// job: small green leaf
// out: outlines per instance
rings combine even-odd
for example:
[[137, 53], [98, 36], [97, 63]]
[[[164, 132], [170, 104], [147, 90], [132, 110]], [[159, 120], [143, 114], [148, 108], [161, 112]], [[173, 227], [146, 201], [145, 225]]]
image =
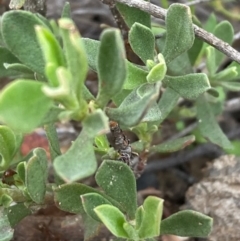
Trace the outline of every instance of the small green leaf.
[[12, 82], [3, 89], [0, 95], [0, 117], [1, 121], [9, 125], [13, 129], [22, 132], [30, 132], [39, 125], [42, 119], [46, 114], [52, 105], [52, 101], [47, 97], [43, 94], [42, 89], [43, 83], [26, 80], [18, 80]]
[[184, 52], [190, 49], [192, 46], [194, 42], [194, 37], [195, 37], [193, 28], [191, 12], [189, 7], [185, 5], [176, 3], [170, 6], [167, 12], [166, 21], [166, 26], [167, 32], [165, 45], [162, 53], [165, 58], [166, 62], [167, 63], [172, 62], [171, 61]]
[[22, 8], [24, 4], [26, 1], [27, 0], [11, 0], [9, 6], [10, 9], [18, 9]]
[[[34, 71], [44, 76], [45, 70], [44, 72], [45, 65], [44, 58], [37, 39], [35, 31], [34, 26], [39, 25], [45, 26], [45, 24], [36, 16], [33, 13], [25, 11], [15, 10], [17, 11], [10, 11], [3, 14], [2, 21], [2, 33], [4, 41], [10, 51], [24, 64]], [[9, 31], [10, 28], [13, 31]]]
[[172, 76], [165, 76], [165, 78], [162, 82], [174, 90], [181, 96], [184, 98], [189, 99], [195, 99], [200, 95], [207, 91], [209, 88], [210, 90], [210, 84], [207, 75], [203, 73], [198, 73], [200, 74], [190, 74], [182, 76], [170, 77]]
[[126, 76], [126, 70], [125, 53], [123, 41], [121, 35], [120, 30], [114, 29], [108, 29], [103, 32], [100, 38], [101, 40], [98, 57], [98, 64], [99, 86], [99, 90], [97, 98], [97, 101], [100, 106], [105, 106], [111, 98], [121, 91], [123, 87]]
[[136, 212], [136, 220], [135, 218], [136, 222], [136, 226], [135, 226], [137, 231], [138, 229], [139, 231], [140, 226], [141, 226], [144, 214], [144, 209], [142, 205], [140, 206], [139, 206]]
[[11, 69], [6, 68], [5, 64], [7, 63], [8, 64], [18, 63], [19, 61], [9, 50], [3, 47], [0, 47], [0, 77], [13, 76], [17, 74], [17, 72]]
[[148, 83], [157, 83], [155, 82], [159, 81], [163, 80], [165, 76], [167, 71], [167, 67], [164, 59], [162, 55], [163, 54], [160, 54], [158, 55], [159, 63], [157, 64], [152, 68], [147, 76], [147, 79]]
[[19, 177], [23, 183], [25, 183], [26, 177], [26, 162], [21, 162], [17, 165], [17, 169], [16, 170]]
[[136, 181], [133, 173], [129, 167], [125, 164], [119, 161], [115, 161], [105, 160], [101, 165], [97, 171], [95, 179], [98, 184], [105, 192], [108, 195], [118, 202], [119, 202], [123, 210], [125, 210], [130, 219], [134, 218], [137, 207], [136, 198]]
[[215, 49], [211, 46], [207, 46], [209, 47], [206, 47], [206, 54], [207, 58], [206, 65], [210, 76], [213, 76], [219, 66], [216, 66], [216, 60], [215, 62], [216, 57], [216, 53]]
[[57, 206], [58, 207], [62, 210], [72, 213], [83, 213], [84, 209], [82, 203], [80, 199], [80, 196], [88, 193], [101, 193], [95, 189], [80, 183], [73, 183], [71, 184], [64, 184], [59, 186], [53, 190], [54, 194], [54, 200]]
[[15, 152], [16, 146], [16, 139], [15, 135], [11, 129], [9, 127], [1, 125], [0, 128], [0, 154], [1, 158], [0, 165], [0, 170], [6, 170], [12, 160], [13, 156]]
[[67, 62], [68, 69], [69, 69], [71, 73], [72, 81], [70, 84], [72, 89], [75, 93], [80, 103], [81, 103], [83, 97], [82, 96], [83, 87], [87, 73], [88, 69], [87, 59], [86, 54], [84, 49], [84, 45], [76, 27], [72, 20], [68, 19], [60, 19], [58, 22], [61, 29], [62, 36], [64, 47], [65, 54]]
[[197, 115], [199, 126], [200, 131], [203, 136], [208, 139], [212, 142], [222, 147], [227, 149], [231, 149], [232, 147], [231, 143], [222, 131], [217, 122], [210, 106], [208, 102], [207, 101], [205, 96], [200, 96], [197, 100], [196, 104], [197, 110]]
[[88, 64], [90, 68], [96, 72], [97, 70], [98, 54], [100, 43], [100, 41], [87, 38], [83, 38], [82, 40], [85, 47], [85, 52], [86, 50]]
[[191, 48], [189, 49], [188, 54], [190, 61], [193, 67], [195, 65], [201, 53], [202, 47], [203, 49], [203, 45], [204, 41], [199, 38], [195, 38], [194, 41], [194, 42]]
[[155, 39], [151, 29], [148, 28], [141, 24], [136, 22], [136, 23], [133, 24], [129, 32], [129, 42], [131, 46], [133, 51], [141, 58], [144, 63], [146, 63], [146, 61], [150, 59], [152, 60], [154, 59], [155, 43]]
[[25, 74], [31, 76], [33, 79], [34, 75], [34, 74], [32, 70], [30, 69], [25, 65], [17, 63], [9, 64], [10, 63], [5, 63], [4, 66], [7, 70], [10, 70], [16, 72], [20, 74]]
[[23, 218], [31, 214], [31, 211], [23, 204], [25, 203], [18, 203], [20, 204], [15, 204], [15, 205], [8, 208], [4, 210], [4, 211], [8, 218], [9, 222], [11, 226], [11, 227], [15, 227]]
[[227, 90], [234, 91], [238, 91], [236, 92], [240, 91], [240, 82], [234, 82], [230, 81], [232, 82], [220, 82], [219, 85], [220, 85], [227, 89]]
[[214, 75], [213, 78], [214, 80], [219, 81], [230, 81], [235, 80], [239, 73], [238, 74], [237, 67], [233, 66], [232, 67], [228, 67]]
[[4, 208], [8, 208], [13, 201], [13, 199], [11, 198], [12, 197], [6, 194], [2, 194], [4, 195], [1, 195], [1, 204]]
[[134, 89], [147, 82], [146, 79], [148, 72], [138, 67], [134, 64], [130, 62], [127, 61], [127, 75], [123, 88], [126, 89]]
[[46, 153], [44, 149], [38, 148], [33, 151], [33, 156], [28, 162], [26, 168], [26, 172], [25, 181], [28, 192], [32, 200], [38, 204], [40, 204], [44, 202], [45, 195], [46, 189], [46, 185], [48, 174], [48, 163]]
[[71, 19], [71, 7], [69, 2], [65, 2], [64, 6], [62, 11], [61, 18], [67, 18]]
[[160, 225], [162, 217], [163, 205], [163, 200], [157, 197], [150, 196], [145, 199], [145, 200], [143, 204], [143, 213], [141, 224], [138, 230], [138, 234], [140, 238], [150, 238], [154, 237], [159, 236], [160, 232]]
[[126, 220], [124, 214], [117, 208], [113, 206], [106, 204], [105, 204], [95, 208], [94, 210], [99, 218], [104, 224], [112, 234], [118, 237], [127, 238], [129, 237], [127, 233], [123, 227], [124, 223], [126, 223]]
[[0, 212], [0, 240], [3, 241], [8, 241], [12, 240], [14, 231], [11, 227], [8, 219], [8, 216], [5, 214], [4, 209], [5, 208], [1, 207]]
[[146, 27], [151, 28], [151, 15], [137, 8], [127, 6], [127, 5], [119, 3], [116, 3], [117, 8], [121, 14], [124, 20], [125, 21], [129, 28], [136, 22], [146, 26]]
[[61, 178], [67, 182], [71, 182], [87, 177], [91, 175], [96, 171], [97, 165], [96, 157], [95, 157], [93, 145], [94, 137], [99, 134], [103, 134], [107, 132], [109, 127], [108, 126], [108, 120], [103, 111], [99, 109], [95, 112], [84, 119], [83, 123], [83, 127], [82, 131], [78, 137], [72, 145], [67, 152], [62, 155], [57, 157], [54, 161], [54, 168], [56, 172]]
[[124, 230], [126, 231], [130, 240], [137, 240], [138, 238], [138, 236], [134, 226], [131, 224], [127, 222], [126, 221], [123, 225]]
[[103, 196], [96, 193], [86, 193], [88, 194], [81, 195], [81, 198], [84, 210], [90, 217], [97, 221], [101, 221], [98, 217], [94, 211], [94, 208], [104, 204], [107, 204], [112, 205], [108, 200], [103, 197]]
[[151, 146], [150, 151], [151, 153], [155, 153], [157, 152], [159, 153], [174, 152], [182, 149], [189, 145], [195, 141], [195, 136], [193, 135], [189, 135], [175, 140], [171, 140], [164, 143], [158, 144], [160, 145], [155, 145]]
[[194, 237], [207, 237], [211, 231], [213, 220], [209, 217], [198, 212], [193, 211], [189, 210], [184, 210], [172, 215], [161, 222], [161, 235], [166, 234], [171, 234], [179, 236]]
[[[231, 45], [233, 41], [234, 33], [233, 27], [230, 22], [225, 20], [225, 21], [220, 22], [215, 28], [213, 34], [214, 32], [214, 35], [222, 40], [227, 43]], [[216, 52], [215, 57], [215, 63], [216, 67], [215, 72], [220, 65], [224, 58], [226, 57], [225, 54], [224, 54], [218, 50], [215, 49]]]
[[158, 96], [158, 93], [160, 89], [160, 85], [159, 84], [156, 86], [148, 84], [145, 84], [134, 90], [125, 98], [118, 108], [106, 108], [106, 112], [110, 119], [112, 119], [118, 122], [122, 125], [127, 126], [133, 126], [138, 124], [146, 115], [149, 110], [151, 117], [152, 122], [154, 119], [155, 121], [160, 119], [161, 115], [159, 110], [155, 108], [155, 112], [150, 110]]
[[168, 87], [163, 93], [158, 103], [159, 108], [161, 112], [161, 121], [160, 119], [159, 124], [163, 121], [177, 104], [178, 100], [180, 97], [180, 95], [174, 90]]
[[[63, 66], [65, 66], [65, 61], [64, 57], [63, 52], [59, 43], [51, 31], [47, 28], [45, 28], [41, 26], [35, 26], [36, 34], [43, 53], [46, 64], [45, 72], [51, 85], [55, 87], [59, 85], [58, 79], [56, 75], [56, 71], [58, 67]], [[49, 73], [49, 67], [46, 66], [52, 66], [51, 71], [51, 73]]]

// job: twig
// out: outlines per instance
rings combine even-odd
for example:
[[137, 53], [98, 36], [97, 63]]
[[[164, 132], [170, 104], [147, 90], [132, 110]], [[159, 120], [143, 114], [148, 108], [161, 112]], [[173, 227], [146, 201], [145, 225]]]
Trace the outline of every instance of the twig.
[[[240, 53], [229, 45], [229, 44], [223, 41], [216, 37], [212, 34], [208, 32], [194, 24], [194, 31], [196, 36], [217, 49], [223, 53], [231, 59], [239, 63], [240, 65]], [[167, 10], [164, 9], [148, 2], [136, 0], [113, 0], [116, 2], [124, 4], [130, 7], [134, 7], [139, 9], [150, 14], [155, 17], [158, 18], [165, 20]], [[100, 0], [104, 3], [108, 2], [110, 0]]]

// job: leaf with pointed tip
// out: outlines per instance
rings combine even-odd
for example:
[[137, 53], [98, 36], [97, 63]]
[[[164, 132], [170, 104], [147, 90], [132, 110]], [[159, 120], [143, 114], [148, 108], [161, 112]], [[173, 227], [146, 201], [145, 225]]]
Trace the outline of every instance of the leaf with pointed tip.
[[147, 27], [137, 22], [133, 24], [129, 32], [129, 42], [131, 46], [133, 51], [139, 56], [144, 63], [146, 63], [147, 60], [153, 60], [154, 58], [155, 44], [155, 39], [153, 34], [151, 30]]
[[234, 81], [228, 82], [223, 81], [218, 84], [222, 86], [226, 89], [232, 91], [238, 91], [236, 92], [240, 91], [240, 83], [238, 82], [232, 82]]
[[52, 101], [42, 92], [43, 83], [38, 82], [29, 80], [18, 80], [12, 82], [5, 87], [2, 91], [0, 95], [0, 117], [1, 121], [5, 123], [13, 129], [22, 132], [30, 132], [39, 125], [46, 114], [52, 105]]
[[72, 145], [67, 152], [62, 155], [57, 157], [54, 161], [54, 168], [56, 172], [61, 178], [67, 182], [71, 182], [87, 177], [91, 175], [95, 172], [97, 167], [97, 163], [96, 158], [94, 152], [93, 143], [95, 136], [99, 134], [103, 134], [107, 132], [109, 128], [108, 125], [108, 119], [102, 110], [98, 109], [92, 114], [85, 118], [83, 122], [83, 127], [82, 131], [78, 137]]
[[197, 110], [198, 125], [201, 133], [204, 137], [208, 139], [212, 142], [222, 147], [227, 149], [231, 149], [232, 145], [219, 126], [217, 122], [210, 106], [208, 102], [207, 101], [205, 96], [200, 96], [197, 100], [196, 104]]
[[190, 74], [182, 76], [171, 77], [166, 75], [164, 81], [163, 79], [163, 83], [174, 90], [180, 95], [184, 98], [189, 99], [195, 99], [200, 95], [207, 91], [209, 88], [210, 90], [210, 84], [207, 75], [203, 73], [199, 73], [195, 74]]
[[7, 70], [10, 70], [18, 73], [23, 75], [24, 74], [25, 74], [32, 77], [33, 79], [34, 77], [34, 72], [25, 65], [18, 63], [8, 64], [10, 63], [5, 63], [4, 66]]
[[168, 63], [170, 62], [174, 59], [181, 54], [185, 52], [191, 48], [194, 42], [195, 37], [193, 28], [191, 12], [189, 7], [185, 5], [177, 3], [175, 3], [170, 6], [167, 12], [166, 19], [166, 27], [167, 31], [166, 40], [162, 54], [164, 55], [167, 64]]
[[104, 190], [106, 194], [118, 202], [119, 202], [122, 208], [126, 212], [130, 219], [134, 218], [137, 207], [136, 198], [136, 181], [133, 173], [129, 167], [125, 164], [121, 162], [117, 161], [105, 160], [101, 165], [98, 170], [95, 177], [96, 181], [100, 187]]
[[195, 141], [195, 137], [194, 135], [190, 135], [188, 136], [184, 136], [186, 137], [179, 138], [175, 140], [171, 140], [164, 143], [158, 144], [160, 145], [155, 145], [151, 146], [150, 151], [152, 153], [159, 153], [174, 152], [182, 149], [189, 145]]
[[[41, 49], [37, 39], [34, 27], [37, 25], [46, 26], [40, 19], [31, 12], [17, 10], [15, 11], [10, 11], [5, 13], [2, 17], [2, 35], [5, 43], [10, 51], [24, 64], [34, 71], [44, 76], [45, 63]], [[10, 28], [13, 31], [9, 31]]]
[[99, 218], [104, 224], [112, 234], [118, 237], [127, 238], [129, 237], [127, 233], [123, 227], [124, 223], [126, 223], [126, 220], [124, 215], [120, 210], [113, 206], [106, 204], [96, 207], [94, 210]]
[[67, 18], [71, 19], [71, 7], [69, 2], [65, 2], [61, 15], [61, 18]]
[[235, 80], [239, 73], [238, 74], [238, 70], [236, 66], [229, 67], [228, 65], [228, 67], [214, 75], [212, 79], [218, 81], [230, 81]]
[[185, 210], [176, 213], [165, 219], [161, 222], [161, 235], [166, 234], [171, 234], [179, 236], [188, 237], [207, 237], [211, 231], [212, 227], [213, 219], [207, 216], [195, 211], [189, 210]]

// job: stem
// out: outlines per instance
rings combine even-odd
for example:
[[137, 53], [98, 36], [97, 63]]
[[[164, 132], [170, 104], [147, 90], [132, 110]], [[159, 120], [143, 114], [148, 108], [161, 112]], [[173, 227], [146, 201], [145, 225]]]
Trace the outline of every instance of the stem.
[[48, 141], [50, 151], [52, 162], [57, 156], [61, 155], [61, 152], [58, 138], [56, 129], [54, 124], [52, 123], [50, 124], [44, 126], [44, 127]]
[[[229, 45], [229, 44], [223, 41], [216, 37], [212, 34], [208, 32], [194, 24], [193, 23], [194, 31], [196, 36], [217, 49], [233, 60], [240, 64], [240, 53]], [[164, 9], [148, 2], [136, 0], [110, 0], [113, 1], [118, 2], [126, 5], [130, 7], [134, 7], [139, 9], [150, 14], [155, 17], [164, 20], [168, 11]], [[104, 3], [108, 4], [109, 0], [99, 0]]]

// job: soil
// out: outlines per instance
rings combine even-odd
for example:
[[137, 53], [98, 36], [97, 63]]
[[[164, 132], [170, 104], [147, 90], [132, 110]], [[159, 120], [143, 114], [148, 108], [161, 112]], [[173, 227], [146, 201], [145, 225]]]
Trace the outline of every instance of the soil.
[[[229, 221], [226, 214], [212, 213], [211, 204], [219, 210], [223, 205], [228, 206], [228, 196], [225, 203], [220, 202], [223, 196], [221, 186], [221, 179], [219, 182], [218, 193], [211, 202], [211, 191], [202, 195], [199, 194], [199, 188], [216, 188], [212, 184], [211, 173], [202, 170], [213, 163], [219, 163], [212, 161], [225, 153], [221, 149], [211, 144], [202, 144], [198, 143], [184, 149], [177, 153], [166, 155], [155, 155], [148, 160], [149, 166], [143, 174], [137, 181], [138, 195], [139, 205], [149, 195], [154, 195], [165, 199], [164, 214], [164, 218], [169, 216], [175, 212], [187, 207], [197, 210], [217, 218], [220, 214], [227, 219], [219, 219], [219, 225], [223, 226], [222, 232], [224, 232], [224, 225]], [[14, 241], [78, 241], [83, 240], [83, 223], [80, 215], [75, 215], [58, 210], [55, 206], [50, 206], [40, 210], [35, 214], [24, 218], [15, 228]], [[103, 5], [99, 0], [70, 0], [73, 17], [83, 37], [98, 39], [102, 29], [101, 24], [112, 26], [116, 26], [112, 16], [107, 6]], [[223, 113], [220, 122], [223, 129], [231, 139], [240, 139], [240, 119], [238, 115], [239, 109], [236, 111]], [[59, 124], [58, 126], [62, 152], [65, 152], [69, 147], [81, 128], [75, 123], [71, 123], [66, 125]], [[34, 147], [44, 147], [48, 152], [47, 142], [42, 130], [40, 129], [34, 133], [26, 137], [22, 149], [22, 153], [25, 154]], [[161, 136], [156, 136], [154, 142], [160, 142], [169, 139], [177, 133], [175, 127], [176, 121], [173, 117], [162, 123], [162, 129]], [[65, 0], [47, 0], [47, 18], [59, 18]], [[198, 4], [196, 14], [203, 22], [213, 10], [209, 4]], [[87, 83], [93, 93], [97, 93], [97, 79], [94, 73], [90, 72], [88, 76]], [[111, 234], [103, 227], [99, 232], [98, 236], [92, 240], [106, 241], [111, 239]], [[239, 240], [240, 233], [235, 232], [233, 228], [230, 232], [234, 232], [238, 236], [228, 239], [221, 238], [215, 239], [218, 231], [211, 236], [211, 240], [230, 241]], [[230, 198], [234, 194], [235, 187], [239, 190], [239, 182], [234, 182], [229, 197], [234, 203], [240, 202], [240, 198], [238, 195], [235, 200]], [[173, 241], [188, 240], [175, 236], [165, 236], [158, 239], [165, 241]], [[0, 1], [0, 11], [6, 11], [8, 2], [10, 2], [6, 0]], [[96, 185], [92, 177], [84, 181], [92, 186]], [[240, 30], [239, 24], [235, 21], [230, 19], [234, 26], [236, 31]], [[228, 6], [239, 12], [239, 7], [231, 2]], [[239, 93], [235, 94], [229, 93], [229, 99], [235, 97], [239, 97]], [[236, 40], [234, 46], [240, 49], [240, 41]], [[216, 13], [219, 20], [227, 18], [220, 14]], [[226, 173], [222, 174], [216, 173], [213, 175], [227, 176]], [[236, 206], [230, 211], [234, 212], [240, 206]], [[186, 122], [186, 126], [191, 125], [194, 121]], [[240, 224], [237, 216], [235, 224]], [[129, 135], [132, 142], [135, 138]], [[223, 189], [228, 191], [228, 185]], [[229, 166], [228, 161], [224, 165]], [[190, 239], [196, 241], [201, 239]], [[200, 206], [204, 203], [204, 207]], [[155, 3], [160, 3], [156, 0]]]

